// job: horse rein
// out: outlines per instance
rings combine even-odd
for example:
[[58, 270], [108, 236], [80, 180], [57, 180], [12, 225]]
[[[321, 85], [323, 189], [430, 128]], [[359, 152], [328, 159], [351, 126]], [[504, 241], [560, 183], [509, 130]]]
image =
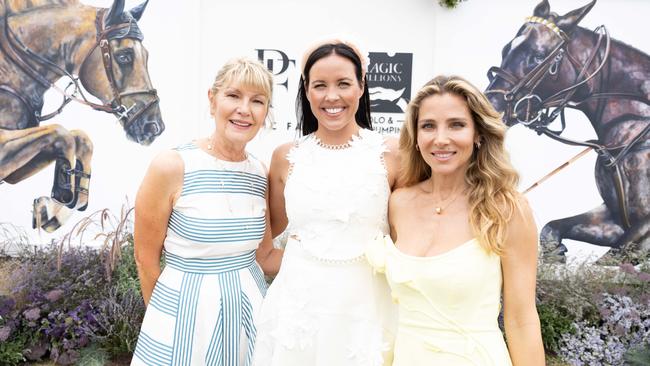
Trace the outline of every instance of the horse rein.
[[[116, 114], [120, 120], [124, 119], [125, 126], [128, 126], [130, 121], [136, 120], [140, 115], [151, 107], [160, 101], [155, 88], [128, 92], [120, 92], [116, 82], [113, 70], [113, 53], [110, 44], [110, 40], [127, 36], [130, 32], [132, 21], [118, 25], [105, 27], [104, 20], [104, 15], [107, 9], [100, 9], [97, 13], [95, 23], [98, 31], [95, 45], [89, 51], [81, 63], [80, 70], [84, 67], [85, 63], [96, 48], [100, 48], [102, 60], [107, 78], [111, 87], [113, 98], [109, 105], [112, 110], [110, 113]], [[121, 102], [124, 96], [146, 94], [153, 95], [153, 98], [148, 102], [139, 110], [129, 118], [129, 111], [135, 107], [135, 103], [128, 108]], [[116, 37], [112, 35], [115, 31], [129, 27], [123, 35]]]
[[[47, 88], [52, 88], [63, 95], [63, 101], [59, 107], [51, 113], [44, 116], [21, 94], [6, 85], [0, 85], [0, 90], [7, 92], [17, 97], [32, 113], [34, 125], [58, 115], [71, 100], [87, 105], [96, 110], [116, 115], [125, 128], [129, 128], [132, 123], [143, 113], [151, 107], [159, 102], [159, 98], [155, 89], [149, 89], [124, 93], [120, 93], [113, 72], [113, 58], [112, 51], [109, 45], [111, 40], [129, 36], [132, 21], [112, 26], [106, 27], [104, 23], [104, 15], [108, 9], [99, 9], [96, 15], [95, 24], [97, 32], [95, 44], [85, 56], [80, 66], [80, 71], [94, 50], [99, 47], [106, 75], [111, 88], [113, 98], [108, 104], [99, 104], [89, 101], [79, 83], [79, 79], [49, 60], [37, 54], [23, 44], [9, 27], [7, 17], [4, 18], [3, 33], [0, 37], [0, 45], [6, 52], [10, 59], [35, 81]], [[71, 80], [67, 87], [63, 89], [47, 79], [26, 60], [26, 56], [35, 60], [61, 76], [66, 76]], [[152, 99], [145, 104], [143, 108], [130, 115], [131, 110], [135, 107], [135, 103], [129, 107], [125, 106], [122, 101], [123, 96], [146, 94], [153, 95]], [[68, 87], [75, 85], [73, 93], [68, 93]], [[124, 29], [127, 31], [115, 36], [116, 32]], [[133, 37], [141, 40], [137, 35]], [[78, 93], [82, 98], [77, 97]]]
[[[515, 86], [510, 90], [488, 90], [485, 94], [496, 93], [503, 94], [506, 105], [505, 112], [507, 116], [516, 118], [518, 122], [534, 130], [539, 134], [543, 134], [565, 144], [588, 147], [586, 149], [545, 176], [529, 187], [525, 192], [529, 191], [585, 154], [591, 149], [595, 150], [600, 157], [607, 160], [602, 165], [614, 169], [615, 175], [615, 185], [622, 222], [626, 228], [631, 228], [627, 207], [622, 173], [618, 164], [622, 159], [650, 130], [650, 123], [628, 143], [624, 146], [610, 147], [600, 144], [596, 141], [578, 141], [560, 136], [566, 126], [564, 111], [566, 107], [574, 108], [592, 99], [602, 100], [608, 98], [621, 98], [630, 99], [650, 105], [650, 100], [631, 93], [597, 93], [591, 92], [584, 98], [576, 103], [570, 101], [580, 87], [584, 85], [595, 77], [601, 72], [609, 57], [611, 40], [608, 32], [603, 24], [594, 30], [599, 36], [593, 51], [582, 66], [568, 51], [568, 44], [570, 40], [557, 26], [548, 20], [537, 17], [528, 17], [528, 21], [545, 25], [561, 38], [561, 42], [547, 57], [520, 80], [509, 72], [496, 66], [489, 69], [488, 77], [491, 81], [496, 77], [500, 77], [510, 84]], [[547, 73], [556, 76], [565, 53], [577, 74], [575, 83], [543, 100], [537, 95], [532, 93], [543, 80]], [[519, 103], [533, 99], [537, 100], [540, 106], [536, 114], [531, 119], [530, 110], [526, 110], [525, 121], [518, 118]], [[606, 41], [605, 49], [602, 61], [593, 72], [586, 76], [588, 67], [593, 63], [601, 47], [603, 37]], [[556, 132], [547, 127], [559, 114], [561, 118], [561, 129]], [[515, 97], [523, 89], [527, 92], [525, 96], [515, 102]], [[615, 156], [609, 151], [620, 150]], [[550, 107], [555, 109], [549, 113]]]
[[[568, 51], [569, 37], [553, 23], [545, 19], [533, 16], [525, 19], [531, 23], [541, 23], [554, 32], [561, 40], [554, 50], [520, 80], [509, 72], [497, 66], [491, 67], [488, 71], [488, 77], [491, 81], [496, 77], [500, 77], [515, 86], [510, 90], [488, 90], [485, 94], [503, 94], [506, 102], [506, 112], [508, 117], [514, 116], [520, 124], [536, 129], [540, 126], [545, 127], [556, 118], [562, 108], [568, 105], [570, 98], [576, 93], [577, 89], [593, 79], [602, 69], [609, 57], [610, 45], [610, 38], [605, 26], [600, 26], [595, 30], [599, 35], [594, 51], [582, 66]], [[532, 93], [544, 79], [547, 73], [556, 77], [561, 63], [566, 55], [575, 70], [579, 70], [574, 84], [562, 90], [543, 100], [537, 95]], [[541, 107], [531, 119], [527, 110], [525, 121], [518, 118], [519, 105], [524, 101], [536, 99]], [[595, 58], [602, 42], [603, 35], [607, 41], [603, 60], [591, 74], [584, 77]], [[543, 110], [552, 107], [558, 107], [551, 114], [542, 120]], [[523, 90], [525, 95], [521, 98], [515, 101], [515, 97]]]
[[[623, 156], [640, 141], [650, 129], [650, 124], [632, 139], [630, 143], [623, 146], [609, 147], [599, 144], [594, 141], [578, 141], [560, 136], [566, 125], [564, 114], [564, 107], [575, 108], [591, 99], [620, 98], [632, 99], [650, 105], [650, 100], [630, 93], [592, 93], [578, 102], [571, 103], [570, 100], [575, 94], [579, 88], [595, 77], [601, 72], [609, 57], [611, 41], [609, 34], [605, 27], [601, 25], [595, 31], [599, 36], [593, 51], [582, 66], [566, 49], [569, 39], [562, 33], [554, 32], [562, 38], [561, 43], [545, 59], [518, 82], [514, 76], [505, 70], [495, 67], [489, 70], [496, 70], [497, 75], [516, 86], [504, 94], [507, 106], [515, 115], [518, 110], [518, 104], [527, 99], [537, 99], [541, 106], [534, 118], [523, 121], [516, 117], [519, 123], [533, 129], [539, 134], [544, 134], [560, 142], [571, 145], [589, 147], [608, 160], [604, 165], [610, 167], [617, 165]], [[565, 53], [574, 69], [578, 70], [575, 84], [559, 91], [543, 100], [535, 94], [530, 94], [541, 82], [547, 70], [550, 75], [556, 75], [559, 68], [559, 63], [562, 59]], [[602, 43], [603, 36], [606, 40], [605, 50], [602, 62], [596, 67], [595, 71], [579, 81], [587, 72], [587, 68], [594, 62]], [[515, 96], [525, 85], [535, 84], [525, 96], [512, 105]], [[562, 128], [558, 131], [554, 131], [546, 127], [560, 115]], [[613, 150], [621, 150], [615, 157], [609, 152]], [[550, 107], [556, 108], [551, 112], [547, 113]], [[495, 90], [494, 93], [501, 93], [501, 90]], [[553, 24], [545, 20], [546, 25]], [[530, 17], [534, 22], [536, 17]]]

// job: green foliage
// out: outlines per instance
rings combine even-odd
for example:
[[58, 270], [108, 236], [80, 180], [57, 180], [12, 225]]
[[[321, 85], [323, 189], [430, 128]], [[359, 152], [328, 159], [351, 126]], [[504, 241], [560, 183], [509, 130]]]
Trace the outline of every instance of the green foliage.
[[[96, 212], [78, 222], [74, 227], [59, 243], [43, 248], [30, 249], [15, 232], [0, 224], [0, 255], [7, 248], [20, 256], [0, 263], [0, 279], [2, 283], [0, 295], [0, 365], [15, 365], [26, 361], [38, 361], [48, 358], [60, 365], [78, 364], [91, 366], [108, 364], [110, 359], [128, 360], [134, 349], [144, 312], [144, 305], [141, 297], [134, 258], [133, 241], [129, 216], [132, 210], [124, 208], [118, 218], [106, 210]], [[86, 245], [88, 236], [103, 241], [100, 249], [89, 249]], [[79, 239], [79, 246], [72, 244], [75, 239]]]
[[621, 294], [626, 295], [634, 299], [640, 299], [646, 297], [650, 291], [650, 259], [645, 257], [645, 262], [637, 267], [640, 267], [638, 269], [630, 263], [624, 263], [619, 266], [621, 274], [618, 282], [622, 288]]
[[79, 352], [80, 354], [79, 359], [76, 364], [78, 366], [103, 366], [109, 363], [109, 357], [106, 351], [102, 349], [96, 345], [91, 345], [91, 346], [84, 348]]
[[598, 308], [598, 302], [602, 293], [608, 292], [608, 286], [614, 274], [598, 267], [584, 264], [572, 265], [543, 265], [539, 267], [537, 286], [537, 304], [555, 308], [558, 314], [562, 314], [575, 321], [580, 320], [586, 321], [591, 324], [597, 324], [600, 320]]
[[452, 9], [453, 8], [457, 7], [459, 3], [467, 0], [439, 0], [439, 4], [444, 7]]
[[134, 351], [145, 310], [143, 301], [140, 293], [130, 289], [123, 293], [113, 289], [106, 300], [104, 301], [96, 318], [98, 325], [93, 337], [100, 347], [104, 350], [112, 357], [122, 356], [126, 354], [132, 354]]
[[537, 308], [541, 324], [542, 337], [545, 350], [554, 354], [558, 353], [560, 349], [560, 341], [562, 337], [562, 334], [571, 333], [574, 331], [572, 324], [575, 320], [569, 311], [561, 307], [557, 307], [547, 304], [539, 304]]
[[626, 353], [625, 357], [626, 365], [631, 366], [645, 366], [650, 365], [650, 344], [647, 344], [643, 347], [639, 347], [631, 349]]
[[0, 222], [0, 257], [4, 257], [10, 255], [14, 255], [23, 252], [28, 245], [28, 236], [24, 229], [18, 227], [11, 223], [4, 222]]
[[571, 366], [565, 362], [560, 358], [556, 356], [550, 355], [547, 354], [546, 359], [546, 366]]
[[113, 272], [113, 276], [114, 286], [119, 294], [125, 294], [130, 292], [139, 293], [141, 292], [135, 261], [133, 240], [131, 236], [126, 244], [121, 248], [121, 257], [118, 263], [117, 263]]
[[25, 340], [21, 337], [15, 337], [14, 339], [0, 342], [0, 364], [10, 366], [17, 365], [25, 361], [25, 357], [23, 355], [23, 350], [25, 347]]
[[638, 267], [625, 262], [618, 267], [581, 264], [555, 265], [544, 264], [539, 267], [537, 286], [537, 307], [540, 320], [544, 346], [550, 358], [561, 363], [560, 359], [571, 364], [587, 364], [592, 365], [619, 364], [627, 352], [626, 365], [648, 365], [648, 350], [627, 350], [638, 345], [640, 341], [647, 342], [648, 327], [634, 324], [645, 324], [647, 304], [649, 300], [650, 276], [648, 269], [648, 261]]

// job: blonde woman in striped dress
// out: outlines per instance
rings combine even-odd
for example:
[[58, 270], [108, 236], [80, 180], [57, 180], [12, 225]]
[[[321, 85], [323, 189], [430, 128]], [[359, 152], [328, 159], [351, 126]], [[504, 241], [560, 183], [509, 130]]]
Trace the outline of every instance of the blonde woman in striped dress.
[[[282, 253], [271, 246], [266, 202], [267, 174], [263, 163], [245, 151], [246, 144], [258, 133], [268, 113], [272, 92], [272, 75], [260, 63], [245, 59], [236, 59], [223, 66], [208, 94], [211, 114], [215, 122], [215, 129], [210, 137], [197, 140], [161, 154], [153, 160], [137, 195], [135, 227], [135, 251], [142, 292], [147, 309], [131, 365], [207, 365], [242, 366], [250, 364], [256, 335], [254, 320], [266, 291], [263, 272], [274, 275], [278, 270]], [[164, 252], [166, 265], [162, 271], [159, 263]]]

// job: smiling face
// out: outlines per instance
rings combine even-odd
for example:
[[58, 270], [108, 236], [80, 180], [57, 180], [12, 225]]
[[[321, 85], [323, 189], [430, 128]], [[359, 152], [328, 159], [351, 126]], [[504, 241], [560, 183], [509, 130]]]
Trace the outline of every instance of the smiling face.
[[309, 72], [309, 82], [306, 86], [306, 94], [312, 111], [318, 122], [318, 127], [331, 131], [345, 131], [358, 128], [355, 117], [359, 104], [359, 100], [363, 94], [363, 88], [357, 80], [354, 63], [345, 58], [334, 53], [315, 62]]
[[464, 98], [452, 93], [444, 93], [430, 96], [423, 99], [420, 105], [417, 123], [417, 145], [424, 160], [431, 168], [431, 176], [442, 175], [448, 176], [458, 174], [464, 175], [469, 165], [474, 149], [474, 145], [478, 140], [478, 134], [469, 108]]
[[218, 89], [216, 93], [211, 90], [209, 94], [211, 113], [216, 123], [216, 132], [220, 137], [233, 144], [245, 144], [252, 140], [264, 123], [268, 110], [269, 104], [269, 100], [264, 92], [238, 83], [234, 83]]

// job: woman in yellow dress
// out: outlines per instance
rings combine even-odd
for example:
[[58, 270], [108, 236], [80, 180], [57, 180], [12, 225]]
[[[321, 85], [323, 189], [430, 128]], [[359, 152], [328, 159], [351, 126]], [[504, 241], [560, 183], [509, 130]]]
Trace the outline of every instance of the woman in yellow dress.
[[[399, 307], [399, 326], [395, 345], [394, 366], [442, 365], [545, 365], [539, 319], [535, 305], [537, 250], [537, 231], [530, 209], [525, 200], [516, 190], [518, 175], [512, 167], [504, 147], [505, 125], [483, 94], [468, 82], [458, 77], [439, 76], [426, 84], [409, 104], [405, 125], [401, 131], [400, 142], [405, 187], [394, 191], [389, 200], [389, 220], [391, 235], [375, 242], [367, 251], [368, 261], [380, 272], [385, 272], [393, 297]], [[507, 345], [498, 326], [502, 298], [504, 309], [504, 321]]]

